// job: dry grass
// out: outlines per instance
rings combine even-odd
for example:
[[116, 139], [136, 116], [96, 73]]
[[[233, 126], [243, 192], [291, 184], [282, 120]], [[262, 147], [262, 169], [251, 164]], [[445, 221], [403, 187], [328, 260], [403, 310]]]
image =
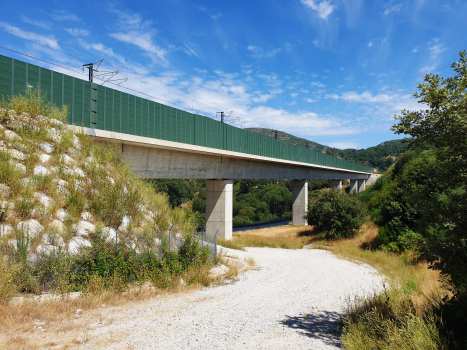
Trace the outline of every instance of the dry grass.
[[[160, 297], [190, 292], [200, 289], [213, 282], [209, 275], [209, 269], [205, 267], [189, 269], [182, 276], [174, 276], [171, 286], [166, 289], [157, 289], [148, 283], [141, 286], [135, 286], [122, 293], [101, 292], [94, 294], [82, 295], [76, 298], [66, 297], [45, 298], [42, 302], [32, 295], [12, 302], [8, 305], [0, 305], [0, 349], [40, 349], [53, 347], [59, 349], [76, 348], [76, 346], [87, 341], [87, 333], [95, 324], [111, 323], [112, 319], [107, 318], [103, 319], [102, 313], [107, 307], [126, 306], [134, 302], [140, 302]], [[83, 311], [79, 314], [75, 311], [79, 309]]]
[[243, 250], [244, 247], [265, 247], [291, 249], [300, 249], [318, 239], [316, 235], [313, 235], [313, 228], [309, 226], [297, 226], [287, 225], [261, 229], [235, 232], [233, 235], [233, 239], [229, 241], [220, 240], [219, 244], [228, 248]]

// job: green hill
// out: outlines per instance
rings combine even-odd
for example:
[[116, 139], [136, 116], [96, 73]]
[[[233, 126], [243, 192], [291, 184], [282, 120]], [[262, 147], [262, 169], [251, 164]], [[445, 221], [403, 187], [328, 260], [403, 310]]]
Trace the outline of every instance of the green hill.
[[[388, 169], [407, 148], [407, 143], [402, 142], [402, 140], [396, 140], [386, 141], [376, 146], [361, 150], [351, 149], [340, 150], [335, 148], [331, 148], [327, 146], [302, 138], [297, 137], [281, 131], [277, 131], [277, 139], [285, 142], [315, 150], [321, 152], [325, 152], [331, 155], [357, 163], [384, 171]], [[268, 137], [275, 137], [275, 130], [266, 128], [247, 128], [250, 132], [255, 132]]]

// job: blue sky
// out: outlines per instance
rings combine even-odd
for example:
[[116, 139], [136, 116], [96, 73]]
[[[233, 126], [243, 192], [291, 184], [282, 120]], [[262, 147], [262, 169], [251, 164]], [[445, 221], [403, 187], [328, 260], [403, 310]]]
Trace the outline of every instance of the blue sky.
[[187, 1], [140, 1], [100, 2], [84, 0], [59, 2], [29, 1], [3, 1], [0, 17], [0, 31], [0, 45], [43, 60], [29, 59], [0, 48], [0, 53], [83, 78], [80, 65], [104, 58], [102, 69], [119, 70], [119, 77], [129, 78], [120, 88], [139, 92], [172, 105], [196, 111], [215, 118], [217, 111], [233, 112], [230, 119], [241, 118], [241, 127], [267, 127], [280, 130], [337, 148], [365, 148], [399, 137], [390, 131], [394, 114], [405, 108], [413, 110], [421, 108], [412, 95], [425, 74], [433, 72], [445, 76], [453, 75], [450, 64], [458, 59], [459, 51], [467, 49], [467, 1], [373, 1], [353, 0]]

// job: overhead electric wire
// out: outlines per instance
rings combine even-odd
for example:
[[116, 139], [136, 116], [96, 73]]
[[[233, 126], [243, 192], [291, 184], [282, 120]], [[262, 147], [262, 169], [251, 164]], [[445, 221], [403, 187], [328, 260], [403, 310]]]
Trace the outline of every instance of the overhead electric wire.
[[[105, 59], [105, 61], [117, 67], [120, 67], [127, 71], [127, 75], [131, 73], [145, 79], [153, 80], [162, 85], [164, 86], [157, 86], [139, 78], [141, 82], [159, 89], [163, 89], [169, 94], [171, 93], [178, 96], [183, 99], [193, 97], [192, 103], [196, 98], [199, 104], [216, 109], [225, 109], [222, 107], [198, 96], [170, 86], [156, 78], [144, 75], [133, 70], [121, 64], [111, 60]], [[12, 24], [1, 19], [0, 22], [19, 29], [33, 34], [69, 48], [98, 58], [102, 57], [87, 51], [80, 49], [46, 36], [34, 32]], [[30, 39], [28, 39], [0, 29], [1, 32], [35, 44], [56, 52], [59, 52], [70, 57], [80, 60], [85, 61], [85, 59], [81, 57], [75, 56], [67, 52], [47, 46]], [[188, 110], [194, 110], [188, 106], [183, 106], [177, 103], [170, 102], [154, 96], [146, 94], [130, 88], [124, 87], [122, 84], [117, 86], [123, 87], [131, 91], [134, 91], [168, 103], [182, 107]], [[56, 65], [62, 68], [74, 71], [74, 70], [54, 63], [39, 59], [37, 57], [21, 53], [10, 49], [10, 51], [43, 61], [50, 64]], [[235, 114], [246, 117], [247, 116], [237, 112]], [[173, 91], [174, 89], [180, 93], [180, 94]], [[199, 102], [201, 101], [207, 102], [208, 103]], [[125, 72], [121, 73], [125, 75]], [[166, 86], [166, 88], [162, 87]]]

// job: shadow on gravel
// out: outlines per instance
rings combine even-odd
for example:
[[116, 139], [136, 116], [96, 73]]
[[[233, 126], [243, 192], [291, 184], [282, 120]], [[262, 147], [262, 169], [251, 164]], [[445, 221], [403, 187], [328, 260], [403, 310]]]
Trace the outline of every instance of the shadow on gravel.
[[290, 328], [299, 330], [299, 334], [312, 338], [320, 339], [320, 340], [329, 345], [340, 347], [340, 337], [342, 333], [340, 321], [342, 314], [335, 312], [322, 311], [322, 312], [300, 316], [288, 316], [280, 323]]

